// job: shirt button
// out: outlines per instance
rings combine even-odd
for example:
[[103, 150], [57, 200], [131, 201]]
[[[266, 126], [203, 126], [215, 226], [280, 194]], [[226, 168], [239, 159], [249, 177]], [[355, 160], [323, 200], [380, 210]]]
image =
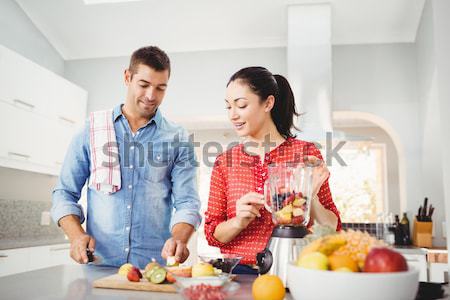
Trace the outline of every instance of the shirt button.
[[128, 204], [127, 209], [131, 209], [131, 205], [129, 205]]
[[129, 248], [126, 248], [124, 249], [126, 253], [127, 252], [129, 251]]
[[128, 188], [131, 189], [132, 189], [132, 185], [128, 185]]
[[136, 147], [132, 146], [131, 145], [130, 150], [134, 150], [134, 148]]
[[127, 226], [126, 229], [128, 232], [130, 229], [130, 227]]
[[130, 169], [133, 169], [134, 166], [132, 165], [130, 165]]
[[156, 156], [157, 160], [160, 160], [160, 155], [159, 154]]

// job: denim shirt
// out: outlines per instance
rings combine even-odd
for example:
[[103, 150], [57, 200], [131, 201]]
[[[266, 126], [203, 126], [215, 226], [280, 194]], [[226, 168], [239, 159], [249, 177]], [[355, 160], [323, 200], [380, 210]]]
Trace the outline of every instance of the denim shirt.
[[[153, 258], [162, 264], [161, 251], [166, 240], [171, 237], [172, 226], [180, 222], [192, 224], [196, 229], [202, 220], [199, 213], [200, 203], [196, 183], [196, 164], [193, 146], [189, 141], [187, 131], [180, 127], [166, 120], [158, 109], [154, 117], [133, 135], [126, 117], [122, 113], [122, 104], [113, 109], [113, 121], [118, 146], [121, 175], [121, 189], [113, 194], [104, 194], [88, 187], [87, 192], [87, 206], [86, 225], [87, 233], [96, 239], [95, 255], [101, 256], [104, 265], [119, 266], [128, 262], [142, 268]], [[61, 217], [72, 214], [80, 218], [82, 224], [85, 220], [84, 212], [79, 202], [82, 188], [88, 181], [90, 174], [89, 120], [87, 120], [84, 128], [73, 139], [66, 155], [58, 182], [52, 194], [52, 218], [57, 223]]]

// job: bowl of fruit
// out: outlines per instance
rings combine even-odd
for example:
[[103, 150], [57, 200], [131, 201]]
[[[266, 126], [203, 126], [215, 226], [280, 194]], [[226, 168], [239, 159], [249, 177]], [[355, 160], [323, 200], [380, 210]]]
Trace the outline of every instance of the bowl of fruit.
[[213, 266], [213, 267], [216, 271], [216, 272], [224, 274], [231, 274], [233, 270], [240, 261], [242, 258], [242, 256], [235, 254], [219, 254], [215, 255], [200, 255], [198, 256], [201, 262], [207, 263]]
[[386, 246], [383, 242], [371, 237], [367, 232], [349, 231], [328, 235], [315, 240], [302, 249], [297, 260], [289, 263], [287, 280], [290, 291], [294, 299], [310, 300], [317, 299], [332, 299], [337, 300], [358, 299], [409, 300], [415, 299], [419, 283], [419, 271], [408, 265], [404, 257], [393, 249]]

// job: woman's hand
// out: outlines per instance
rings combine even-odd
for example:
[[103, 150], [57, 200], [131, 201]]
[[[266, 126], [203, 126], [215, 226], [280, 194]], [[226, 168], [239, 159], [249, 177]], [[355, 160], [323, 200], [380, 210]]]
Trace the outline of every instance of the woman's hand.
[[236, 221], [235, 225], [241, 229], [246, 228], [250, 222], [252, 222], [256, 217], [260, 217], [261, 215], [259, 211], [264, 205], [264, 195], [254, 192], [249, 192], [236, 201], [236, 215], [235, 219]]
[[305, 156], [305, 161], [304, 159], [305, 164], [316, 166], [313, 168], [312, 179], [312, 195], [313, 197], [317, 195], [320, 189], [323, 184], [329, 177], [330, 173], [324, 161], [314, 156]]

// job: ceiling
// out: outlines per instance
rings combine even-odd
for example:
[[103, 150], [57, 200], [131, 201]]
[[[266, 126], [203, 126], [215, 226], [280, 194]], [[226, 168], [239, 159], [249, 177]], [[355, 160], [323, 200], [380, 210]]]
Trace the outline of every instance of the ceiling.
[[[319, 0], [227, 0], [158, 0], [131, 1], [86, 5], [83, 0], [16, 0], [26, 14], [65, 60], [104, 57], [127, 56], [135, 49], [144, 45], [157, 45], [168, 52], [178, 52], [266, 47], [284, 47], [287, 43], [287, 5], [302, 3], [324, 3]], [[414, 42], [423, 7], [425, 0], [332, 0], [332, 43], [336, 45], [351, 44]]]

